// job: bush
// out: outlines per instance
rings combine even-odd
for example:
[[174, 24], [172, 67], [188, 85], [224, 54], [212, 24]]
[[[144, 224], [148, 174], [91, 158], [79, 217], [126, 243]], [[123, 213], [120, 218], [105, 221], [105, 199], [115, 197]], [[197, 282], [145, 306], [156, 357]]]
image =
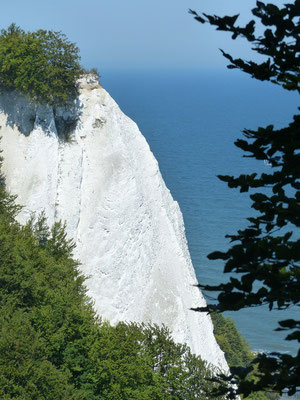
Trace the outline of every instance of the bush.
[[14, 89], [24, 94], [29, 96], [30, 100], [40, 103], [47, 103], [51, 105], [62, 105], [76, 96], [77, 92], [77, 87], [76, 82], [82, 73], [82, 70], [79, 63], [79, 50], [74, 43], [69, 42], [66, 36], [60, 32], [41, 30], [34, 32], [25, 32], [13, 23], [6, 30], [2, 29], [0, 37], [0, 88], [9, 89]]

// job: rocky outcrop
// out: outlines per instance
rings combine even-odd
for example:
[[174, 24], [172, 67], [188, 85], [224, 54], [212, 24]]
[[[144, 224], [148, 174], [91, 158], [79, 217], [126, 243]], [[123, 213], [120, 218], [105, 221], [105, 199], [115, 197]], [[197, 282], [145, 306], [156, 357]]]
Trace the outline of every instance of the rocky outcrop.
[[19, 218], [23, 224], [32, 214], [44, 211], [50, 224], [59, 219], [66, 221], [68, 234], [76, 241], [76, 257], [80, 260], [82, 272], [87, 276], [88, 293], [94, 301], [97, 313], [112, 322], [123, 321], [149, 322], [168, 325], [176, 341], [187, 343], [195, 353], [200, 355], [210, 363], [223, 369], [227, 368], [224, 357], [215, 340], [211, 320], [207, 315], [190, 311], [191, 307], [205, 305], [205, 301], [200, 291], [192, 285], [197, 283], [186, 242], [183, 219], [178, 204], [174, 201], [161, 176], [158, 165], [145, 139], [134, 122], [124, 115], [116, 103], [91, 75], [81, 80], [80, 95], [70, 110], [31, 105], [27, 99], [15, 93], [5, 93], [0, 96], [0, 121], [4, 162], [4, 173], [9, 191], [18, 195], [18, 203], [24, 206]]

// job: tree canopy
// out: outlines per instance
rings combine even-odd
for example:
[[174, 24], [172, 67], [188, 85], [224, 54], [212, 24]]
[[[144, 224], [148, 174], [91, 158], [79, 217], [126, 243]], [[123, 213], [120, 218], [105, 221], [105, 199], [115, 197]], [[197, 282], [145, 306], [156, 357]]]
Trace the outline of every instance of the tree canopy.
[[76, 96], [77, 90], [76, 82], [82, 72], [79, 62], [79, 50], [74, 43], [70, 42], [63, 33], [40, 29], [34, 32], [26, 32], [14, 24], [12, 24], [6, 29], [1, 30], [0, 41], [0, 88], [5, 89], [14, 89], [28, 96], [33, 101], [41, 103], [47, 103], [51, 105], [61, 105], [72, 99]]
[[[208, 259], [221, 260], [225, 273], [235, 273], [228, 282], [217, 285], [198, 285], [206, 291], [218, 292], [218, 305], [196, 309], [199, 311], [224, 310], [234, 310], [266, 304], [271, 309], [285, 310], [291, 307], [300, 307], [300, 243], [299, 239], [300, 211], [300, 151], [300, 116], [296, 114], [288, 126], [278, 129], [271, 125], [254, 130], [244, 129], [244, 139], [239, 139], [234, 143], [247, 154], [243, 156], [267, 161], [270, 166], [270, 173], [253, 173], [243, 174], [237, 177], [219, 175], [220, 179], [228, 184], [229, 188], [239, 188], [241, 193], [251, 191], [252, 208], [256, 211], [256, 215], [248, 218], [248, 228], [239, 230], [235, 235], [227, 235], [233, 245], [226, 251], [217, 251], [210, 254]], [[239, 69], [256, 79], [271, 82], [289, 91], [300, 91], [300, 1], [296, 0], [279, 7], [272, 3], [266, 4], [258, 0], [252, 13], [255, 18], [242, 27], [237, 24], [238, 15], [220, 17], [190, 10], [195, 19], [201, 23], [208, 23], [215, 26], [217, 30], [231, 33], [233, 41], [239, 37], [251, 42], [253, 51], [263, 56], [263, 61], [257, 62], [234, 57], [222, 50], [223, 54], [229, 62], [228, 69]], [[259, 354], [254, 361], [258, 366], [255, 380], [247, 380], [247, 373], [254, 368], [232, 368], [232, 375], [229, 379], [237, 385], [237, 393], [247, 395], [253, 391], [272, 390], [291, 395], [300, 390], [300, 349], [296, 355], [276, 353], [268, 354]], [[300, 318], [279, 321], [278, 330], [287, 331], [286, 340], [294, 340], [300, 342]], [[265, 27], [262, 33], [256, 33], [261, 31], [261, 26]]]

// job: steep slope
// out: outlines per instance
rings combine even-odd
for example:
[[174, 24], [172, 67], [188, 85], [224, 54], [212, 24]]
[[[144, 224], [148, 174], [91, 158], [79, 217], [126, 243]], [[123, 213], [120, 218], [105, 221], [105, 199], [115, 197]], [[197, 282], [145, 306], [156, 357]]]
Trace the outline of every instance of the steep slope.
[[[88, 293], [95, 302], [95, 307], [99, 314], [113, 323], [119, 321], [151, 322], [168, 325], [176, 341], [188, 343], [192, 350], [214, 365], [226, 370], [226, 362], [214, 338], [211, 320], [206, 315], [189, 311], [190, 307], [204, 305], [205, 301], [200, 291], [192, 286], [197, 282], [187, 247], [182, 216], [178, 204], [174, 201], [161, 176], [157, 162], [135, 123], [122, 113], [117, 104], [93, 77], [89, 76], [81, 80], [80, 96], [71, 111], [33, 105], [16, 93], [2, 94], [0, 98], [0, 121], [5, 174], [8, 190], [18, 195], [18, 203], [25, 205], [19, 220], [24, 223], [33, 212], [39, 213], [44, 211], [50, 224], [59, 219], [66, 220], [68, 233], [77, 242], [76, 255], [82, 263], [82, 272], [89, 277], [87, 281]], [[68, 142], [60, 138], [77, 125]]]

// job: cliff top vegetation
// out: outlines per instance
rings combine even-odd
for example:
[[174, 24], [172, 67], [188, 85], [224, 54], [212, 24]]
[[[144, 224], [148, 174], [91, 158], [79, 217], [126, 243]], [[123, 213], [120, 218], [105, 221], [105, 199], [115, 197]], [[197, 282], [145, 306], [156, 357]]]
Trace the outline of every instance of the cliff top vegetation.
[[69, 41], [63, 33], [40, 29], [34, 32], [25, 32], [15, 24], [11, 24], [7, 29], [2, 29], [0, 36], [0, 89], [14, 89], [25, 95], [28, 95], [31, 101], [53, 105], [63, 105], [69, 100], [74, 99], [77, 93], [77, 80], [83, 72], [79, 62], [80, 59], [78, 47], [73, 43]]

